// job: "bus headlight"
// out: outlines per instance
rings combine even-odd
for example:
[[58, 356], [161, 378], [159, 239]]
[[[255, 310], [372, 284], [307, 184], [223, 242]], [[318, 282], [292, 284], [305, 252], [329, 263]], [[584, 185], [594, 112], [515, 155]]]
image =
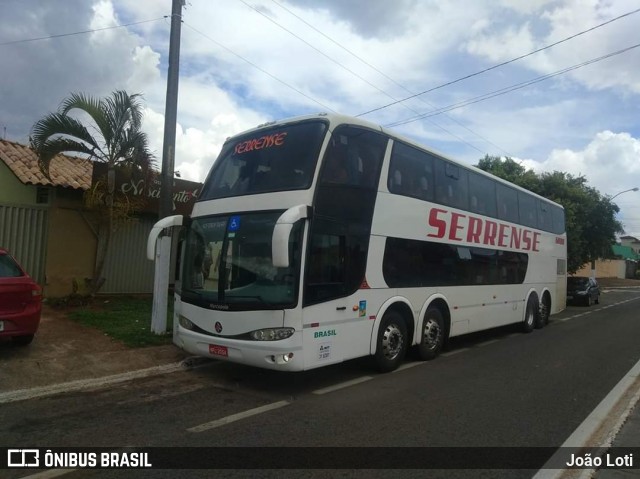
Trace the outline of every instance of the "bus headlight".
[[251, 332], [250, 335], [251, 339], [258, 341], [274, 341], [286, 339], [292, 336], [295, 330], [292, 328], [268, 328], [266, 329], [256, 330]]
[[194, 326], [194, 324], [187, 318], [181, 315], [179, 315], [179, 324], [184, 328], [189, 330], [193, 330]]

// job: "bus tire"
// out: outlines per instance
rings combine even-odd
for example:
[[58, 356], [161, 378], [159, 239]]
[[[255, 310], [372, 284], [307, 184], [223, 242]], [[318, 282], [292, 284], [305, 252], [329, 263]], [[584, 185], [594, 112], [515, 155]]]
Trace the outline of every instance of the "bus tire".
[[548, 294], [544, 294], [541, 302], [540, 303], [540, 307], [538, 317], [538, 321], [535, 326], [538, 328], [542, 328], [547, 325], [548, 325], [549, 321], [551, 304], [550, 303], [550, 299]]
[[408, 339], [406, 324], [401, 314], [395, 311], [388, 311], [382, 318], [378, 332], [376, 347], [376, 351], [374, 357], [377, 367], [380, 372], [389, 372], [395, 370], [403, 360], [406, 354]]
[[522, 323], [522, 331], [525, 333], [529, 333], [533, 331], [538, 320], [539, 315], [538, 302], [536, 296], [532, 294], [528, 299], [525, 314], [524, 320]]
[[442, 350], [445, 340], [445, 331], [444, 320], [440, 309], [433, 307], [429, 307], [426, 312], [422, 329], [420, 342], [416, 347], [416, 352], [420, 360], [430, 360], [436, 358]]

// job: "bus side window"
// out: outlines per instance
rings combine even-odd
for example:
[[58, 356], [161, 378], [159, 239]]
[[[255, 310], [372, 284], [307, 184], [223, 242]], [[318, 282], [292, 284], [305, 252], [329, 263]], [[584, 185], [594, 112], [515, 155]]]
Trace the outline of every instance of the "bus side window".
[[418, 179], [416, 183], [415, 195], [422, 199], [429, 199], [433, 196], [431, 183], [432, 179], [431, 171], [424, 170], [422, 174]]
[[436, 191], [436, 201], [444, 205], [462, 209], [468, 209], [468, 177], [467, 170], [446, 161], [438, 159], [435, 163], [436, 181], [437, 186]]
[[565, 213], [563, 208], [553, 205], [551, 207], [553, 229], [552, 231], [557, 234], [564, 234], [566, 229], [565, 224]]
[[403, 192], [402, 183], [402, 173], [400, 169], [395, 169], [392, 173], [390, 180], [390, 184], [392, 185], [392, 190], [395, 192], [401, 193]]
[[470, 202], [469, 207], [472, 212], [487, 216], [496, 217], [496, 196], [495, 183], [492, 179], [476, 173], [474, 172], [469, 172], [469, 190]]
[[326, 171], [323, 177], [324, 181], [328, 183], [345, 184], [348, 182], [348, 172], [345, 163], [345, 153], [337, 149], [331, 152], [328, 158]]
[[340, 283], [344, 281], [344, 237], [332, 235], [318, 234], [313, 236], [311, 247], [311, 258], [309, 282], [315, 284]]
[[537, 200], [539, 206], [538, 211], [538, 227], [543, 230], [551, 232], [553, 229], [551, 207], [549, 204], [541, 200]]
[[518, 204], [518, 195], [516, 190], [505, 185], [501, 184], [496, 184], [496, 189], [498, 209], [497, 215], [499, 219], [516, 223], [519, 223]]
[[399, 142], [394, 143], [389, 174], [388, 187], [391, 193], [427, 200], [432, 200], [434, 195], [433, 180], [433, 157], [427, 153]]
[[323, 160], [324, 164], [321, 173], [321, 184], [334, 184], [373, 188], [377, 179], [387, 140], [385, 136], [359, 128], [348, 126], [338, 127], [333, 134]]
[[536, 198], [524, 192], [518, 192], [518, 196], [519, 214], [520, 224], [531, 227], [536, 228], [538, 227], [537, 202]]

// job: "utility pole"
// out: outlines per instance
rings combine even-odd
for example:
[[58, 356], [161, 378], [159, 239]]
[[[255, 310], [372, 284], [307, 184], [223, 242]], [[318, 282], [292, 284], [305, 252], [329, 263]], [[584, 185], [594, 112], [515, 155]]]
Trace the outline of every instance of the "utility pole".
[[162, 176], [160, 206], [160, 219], [170, 215], [173, 210], [173, 180], [175, 165], [175, 149], [179, 72], [180, 41], [181, 33], [182, 9], [186, 0], [172, 0], [172, 6], [168, 69], [165, 114], [162, 165]]
[[[175, 165], [175, 150], [179, 72], [179, 62], [182, 10], [186, 0], [172, 0], [172, 7], [166, 99], [162, 163], [159, 219], [165, 218], [173, 213], [173, 181]], [[168, 293], [169, 284], [172, 235], [163, 235], [158, 238], [156, 246], [153, 306], [151, 324], [151, 332], [158, 334], [166, 333]]]

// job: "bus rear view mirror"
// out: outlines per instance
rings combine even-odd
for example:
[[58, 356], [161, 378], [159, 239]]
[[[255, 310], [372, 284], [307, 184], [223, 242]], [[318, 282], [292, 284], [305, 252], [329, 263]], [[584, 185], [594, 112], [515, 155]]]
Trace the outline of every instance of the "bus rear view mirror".
[[294, 224], [300, 220], [310, 217], [311, 213], [311, 207], [306, 205], [297, 205], [286, 210], [277, 221], [275, 225], [272, 237], [272, 262], [274, 267], [289, 267], [289, 237]]
[[175, 226], [182, 226], [184, 219], [184, 215], [174, 215], [163, 218], [154, 224], [149, 234], [147, 244], [147, 257], [150, 261], [155, 259], [155, 250], [157, 238], [164, 229]]

